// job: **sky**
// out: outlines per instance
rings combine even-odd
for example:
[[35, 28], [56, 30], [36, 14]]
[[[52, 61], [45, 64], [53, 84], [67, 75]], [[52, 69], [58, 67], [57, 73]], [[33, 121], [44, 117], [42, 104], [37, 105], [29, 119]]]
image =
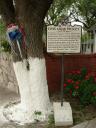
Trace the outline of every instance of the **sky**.
[[77, 25], [79, 25], [83, 27], [83, 24], [79, 22], [72, 22], [71, 24], [72, 26]]

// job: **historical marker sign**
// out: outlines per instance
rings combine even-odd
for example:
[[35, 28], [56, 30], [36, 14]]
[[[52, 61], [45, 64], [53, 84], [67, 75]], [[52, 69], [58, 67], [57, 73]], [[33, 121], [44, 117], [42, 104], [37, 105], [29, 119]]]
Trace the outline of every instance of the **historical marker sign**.
[[47, 26], [47, 52], [52, 53], [79, 53], [80, 51], [81, 35], [81, 26], [76, 26], [78, 25], [74, 26], [69, 25], [63, 26], [54, 26], [50, 25], [52, 26]]

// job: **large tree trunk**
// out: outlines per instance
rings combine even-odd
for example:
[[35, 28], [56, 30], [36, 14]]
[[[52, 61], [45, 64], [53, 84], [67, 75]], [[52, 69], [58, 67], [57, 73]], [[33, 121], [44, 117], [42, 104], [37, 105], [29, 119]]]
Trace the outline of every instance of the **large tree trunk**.
[[[30, 66], [30, 70], [27, 70], [26, 67], [26, 60], [25, 60], [22, 62], [16, 62], [12, 65], [14, 65], [14, 69], [18, 83], [21, 97], [21, 102], [17, 110], [17, 106], [16, 105], [16, 109], [12, 108], [7, 111], [11, 111], [12, 115], [10, 116], [9, 114], [11, 120], [14, 120], [19, 122], [21, 121], [25, 123], [34, 121], [35, 120], [39, 120], [43, 121], [47, 119], [49, 114], [50, 114], [51, 110], [50, 102], [49, 100], [48, 89], [46, 77], [46, 72], [45, 59], [43, 58], [35, 58], [32, 57], [28, 58]], [[39, 113], [37, 112], [41, 113], [40, 115], [35, 113]], [[21, 113], [20, 115], [20, 111], [21, 109]]]
[[[38, 120], [42, 120], [42, 121], [46, 120], [48, 116], [51, 111], [51, 107], [49, 98], [47, 82], [46, 77], [46, 72], [45, 59], [43, 55], [43, 45], [42, 38], [43, 28], [44, 18], [46, 13], [49, 8], [52, 1], [53, 0], [15, 0], [16, 8], [16, 13], [18, 16], [18, 20], [17, 20], [19, 24], [22, 24], [25, 30], [26, 36], [26, 42], [27, 50], [25, 51], [24, 52], [22, 48], [23, 58], [23, 62], [20, 58], [20, 56], [18, 57], [13, 54], [14, 61], [13, 65], [16, 76], [18, 82], [20, 93], [21, 99], [21, 103], [18, 105], [7, 109], [10, 111], [8, 117], [9, 119], [25, 123], [28, 122]], [[15, 45], [14, 47], [18, 54], [17, 46]], [[11, 0], [9, 1], [12, 2]], [[9, 12], [10, 13], [11, 9]], [[26, 67], [28, 66], [29, 68]]]

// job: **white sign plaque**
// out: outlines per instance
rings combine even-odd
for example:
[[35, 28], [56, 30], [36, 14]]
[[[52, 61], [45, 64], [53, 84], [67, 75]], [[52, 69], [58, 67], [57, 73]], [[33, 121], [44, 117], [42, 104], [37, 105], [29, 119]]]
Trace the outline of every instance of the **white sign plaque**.
[[47, 26], [47, 52], [52, 53], [78, 53], [80, 52], [81, 36], [81, 26], [76, 25], [76, 26], [67, 25], [65, 26], [56, 26], [50, 25], [52, 26]]

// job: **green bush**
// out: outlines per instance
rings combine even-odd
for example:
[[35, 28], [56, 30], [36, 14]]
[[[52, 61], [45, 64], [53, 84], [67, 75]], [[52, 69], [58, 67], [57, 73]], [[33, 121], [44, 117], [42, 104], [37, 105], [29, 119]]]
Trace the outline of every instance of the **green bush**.
[[9, 41], [3, 40], [0, 42], [1, 48], [2, 50], [6, 52], [10, 52], [11, 50], [11, 48], [8, 42]]
[[66, 74], [64, 86], [64, 93], [67, 95], [71, 95], [71, 96], [79, 99], [81, 104], [85, 105], [92, 104], [96, 105], [96, 74], [92, 72], [88, 72], [86, 68], [81, 69], [83, 70], [74, 71], [70, 72], [71, 73]]

